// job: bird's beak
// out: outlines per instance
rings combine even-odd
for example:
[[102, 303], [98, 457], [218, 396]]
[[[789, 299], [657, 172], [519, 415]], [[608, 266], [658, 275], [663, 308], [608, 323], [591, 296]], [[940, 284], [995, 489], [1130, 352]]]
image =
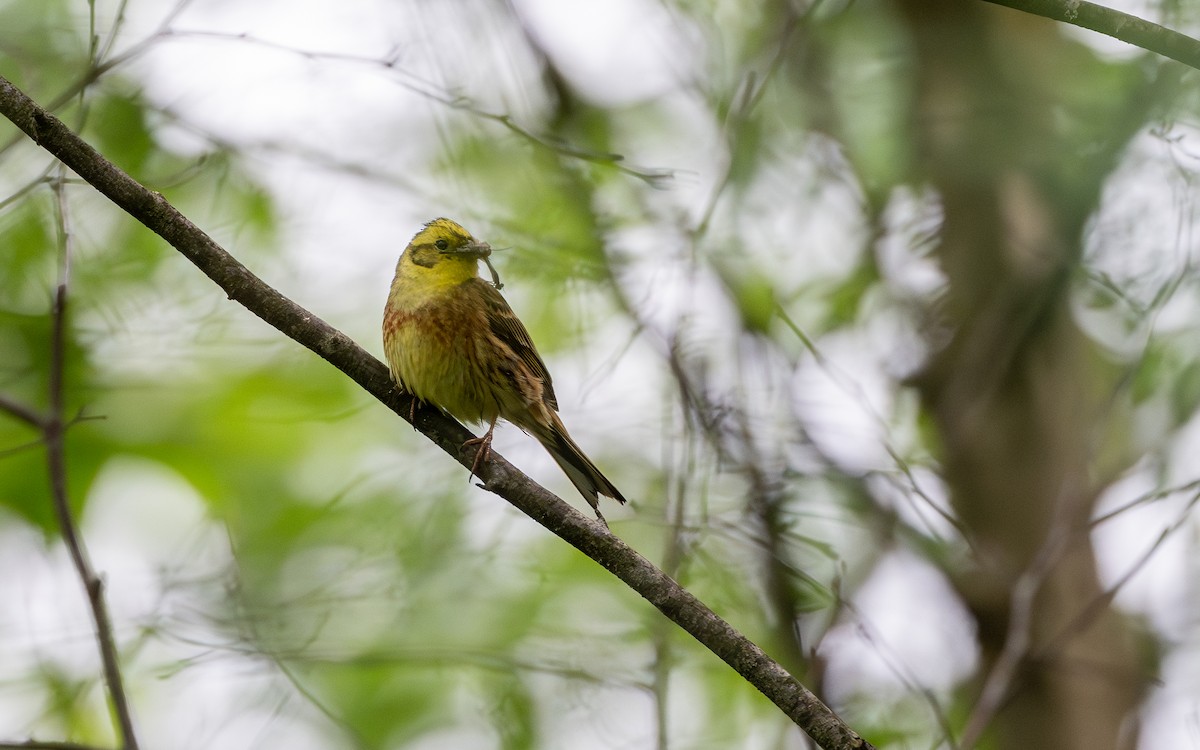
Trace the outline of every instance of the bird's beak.
[[473, 240], [455, 249], [454, 254], [468, 255], [477, 258], [486, 258], [493, 252], [487, 243]]

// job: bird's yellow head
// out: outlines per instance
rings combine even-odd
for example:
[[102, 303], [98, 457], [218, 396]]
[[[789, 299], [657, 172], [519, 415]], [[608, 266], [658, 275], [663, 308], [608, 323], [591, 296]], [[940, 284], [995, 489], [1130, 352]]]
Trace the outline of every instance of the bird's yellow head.
[[437, 218], [427, 223], [412, 239], [402, 255], [397, 268], [397, 276], [404, 275], [410, 278], [420, 279], [423, 284], [431, 286], [456, 285], [478, 275], [478, 260], [487, 258], [492, 251], [488, 244], [477, 240], [459, 224], [446, 218]]

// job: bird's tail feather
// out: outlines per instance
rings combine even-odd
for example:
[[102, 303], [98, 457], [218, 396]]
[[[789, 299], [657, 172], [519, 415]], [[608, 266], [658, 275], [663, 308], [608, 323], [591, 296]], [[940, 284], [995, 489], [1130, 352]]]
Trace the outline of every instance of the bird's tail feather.
[[551, 424], [535, 434], [539, 440], [562, 469], [567, 476], [594, 509], [598, 511], [598, 495], [608, 496], [623, 504], [627, 501], [616, 488], [601, 472], [572, 439], [556, 414], [552, 414]]

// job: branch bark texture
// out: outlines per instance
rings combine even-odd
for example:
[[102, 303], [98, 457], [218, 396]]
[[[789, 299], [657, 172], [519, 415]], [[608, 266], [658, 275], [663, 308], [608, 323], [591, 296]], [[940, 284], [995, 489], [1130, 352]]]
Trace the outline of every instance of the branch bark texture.
[[[178, 211], [161, 195], [150, 191], [106, 159], [6, 79], [0, 78], [0, 112], [34, 140], [121, 208], [171, 244], [234, 300], [276, 329], [318, 354], [403, 418], [409, 415], [412, 399], [395, 388], [387, 368], [345, 335], [267, 285]], [[511, 466], [495, 453], [477, 472], [486, 487], [617, 576], [756, 687], [820, 745], [831, 750], [872, 747], [772, 658], [628, 545]], [[417, 406], [414, 426], [467, 468], [474, 458], [475, 448], [462, 445], [472, 435], [462, 426], [439, 411]]]
[[1081, 0], [984, 0], [989, 2], [1094, 31], [1180, 62], [1193, 68], [1200, 69], [1200, 41], [1165, 27], [1117, 10]]

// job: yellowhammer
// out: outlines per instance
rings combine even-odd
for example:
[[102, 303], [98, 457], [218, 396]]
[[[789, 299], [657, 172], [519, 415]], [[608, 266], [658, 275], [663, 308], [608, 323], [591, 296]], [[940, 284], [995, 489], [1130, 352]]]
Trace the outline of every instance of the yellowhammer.
[[603, 521], [598, 506], [598, 495], [608, 496], [623, 504], [626, 500], [570, 437], [558, 415], [551, 378], [528, 333], [496, 287], [478, 277], [478, 262], [491, 254], [490, 246], [473, 238], [462, 226], [448, 219], [439, 218], [427, 223], [413, 238], [398, 260], [386, 305], [383, 328], [385, 354], [393, 376], [407, 392], [463, 421], [490, 424], [485, 435], [467, 442], [480, 445], [472, 470], [487, 458], [496, 421], [502, 417], [538, 439]]

